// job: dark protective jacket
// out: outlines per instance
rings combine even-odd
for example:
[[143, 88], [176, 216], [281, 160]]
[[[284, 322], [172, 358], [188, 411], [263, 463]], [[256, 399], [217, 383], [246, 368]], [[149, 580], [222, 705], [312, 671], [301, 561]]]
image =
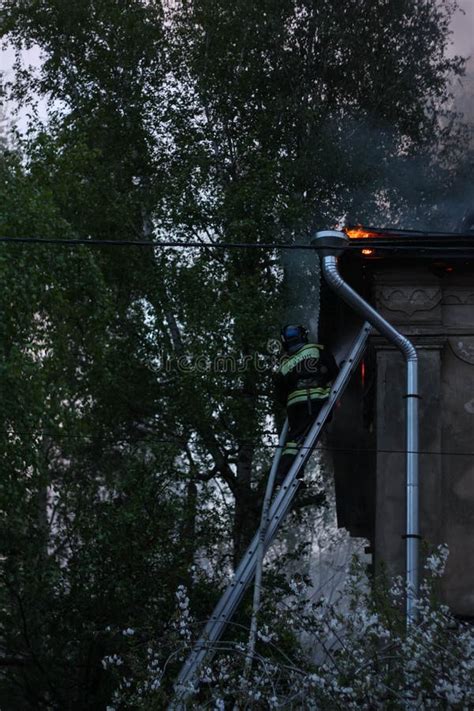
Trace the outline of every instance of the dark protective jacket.
[[278, 372], [275, 377], [275, 387], [277, 400], [288, 408], [299, 403], [307, 402], [310, 406], [311, 401], [324, 399], [328, 397], [333, 379], [336, 377], [339, 369], [332, 354], [324, 349], [323, 345], [309, 343], [304, 345], [291, 355], [286, 355], [282, 358]]

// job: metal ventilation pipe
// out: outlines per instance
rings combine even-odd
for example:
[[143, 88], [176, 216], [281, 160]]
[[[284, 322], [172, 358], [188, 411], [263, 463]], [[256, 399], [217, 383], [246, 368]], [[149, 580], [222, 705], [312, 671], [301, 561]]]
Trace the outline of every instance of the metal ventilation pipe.
[[417, 617], [416, 601], [418, 597], [419, 589], [418, 573], [419, 567], [419, 462], [418, 458], [419, 436], [419, 424], [418, 401], [420, 397], [418, 383], [418, 359], [415, 347], [342, 279], [337, 267], [337, 256], [343, 252], [350, 241], [344, 233], [337, 231], [318, 231], [310, 242], [321, 250], [320, 255], [323, 275], [330, 288], [334, 291], [351, 307], [400, 350], [405, 358], [407, 378], [406, 391], [406, 488], [406, 582], [407, 586], [406, 609], [407, 625], [413, 624]]

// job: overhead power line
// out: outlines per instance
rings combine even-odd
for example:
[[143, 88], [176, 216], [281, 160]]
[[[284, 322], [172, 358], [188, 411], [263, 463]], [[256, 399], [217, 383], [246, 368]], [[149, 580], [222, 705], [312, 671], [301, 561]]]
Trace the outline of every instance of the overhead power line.
[[[146, 240], [94, 239], [70, 238], [14, 237], [4, 236], [0, 238], [0, 243], [19, 244], [28, 244], [73, 247], [79, 246], [102, 247], [126, 247], [199, 249], [236, 250], [246, 249], [269, 250], [294, 250], [317, 251], [325, 248], [318, 245], [310, 245], [277, 243], [198, 242], [179, 240], [166, 241]], [[374, 239], [369, 241], [363, 240], [354, 240], [347, 245], [346, 249], [359, 252], [364, 249], [395, 252], [415, 251], [419, 253], [446, 252], [456, 254], [474, 251], [474, 238], [471, 245], [429, 245], [425, 243], [404, 245], [388, 244], [383, 239], [379, 241]]]
[[263, 249], [267, 250], [274, 249], [287, 249], [292, 250], [296, 249], [313, 250], [314, 247], [307, 245], [301, 245], [274, 243], [232, 243], [226, 242], [212, 243], [181, 241], [125, 240], [113, 239], [78, 239], [26, 237], [0, 237], [0, 243], [36, 244], [74, 246], [125, 247], [133, 246], [137, 247], [158, 248], [174, 247], [179, 248], [218, 249]]
[[[92, 442], [94, 436], [60, 431], [55, 432], [28, 430], [9, 431], [5, 433], [11, 436], [45, 436], [51, 438]], [[329, 446], [318, 444], [315, 449], [332, 452], [340, 452], [358, 454], [362, 453], [383, 454], [405, 454], [410, 450], [402, 449], [394, 449], [371, 447], [347, 447]], [[145, 436], [133, 437], [128, 440], [119, 436], [112, 446], [122, 444], [135, 444], [143, 442], [158, 444], [189, 445], [188, 440], [178, 437], [156, 437], [151, 433]], [[474, 451], [432, 450], [419, 449], [417, 454], [424, 455], [453, 456], [465, 456], [474, 457]], [[285, 445], [257, 440], [243, 438], [237, 444], [248, 445], [253, 445], [264, 448], [272, 449], [285, 448]], [[277, 437], [276, 433], [266, 433], [265, 437]], [[298, 450], [303, 450], [309, 448], [301, 445]]]

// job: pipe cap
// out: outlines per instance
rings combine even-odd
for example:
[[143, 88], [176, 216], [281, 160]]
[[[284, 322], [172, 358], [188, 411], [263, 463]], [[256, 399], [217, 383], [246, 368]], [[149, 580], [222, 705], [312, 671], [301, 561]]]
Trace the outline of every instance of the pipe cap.
[[321, 256], [339, 256], [349, 244], [349, 239], [344, 232], [333, 230], [324, 230], [322, 231], [317, 231], [312, 237], [310, 241], [312, 246], [318, 247], [319, 249], [323, 248], [321, 252]]

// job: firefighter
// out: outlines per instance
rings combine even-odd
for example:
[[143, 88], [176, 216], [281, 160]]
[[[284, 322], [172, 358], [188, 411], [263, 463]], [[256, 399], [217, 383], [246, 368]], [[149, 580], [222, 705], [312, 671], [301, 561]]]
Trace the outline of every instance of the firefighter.
[[[321, 345], [308, 342], [308, 332], [303, 325], [287, 325], [281, 331], [281, 339], [284, 355], [280, 363], [279, 370], [275, 377], [275, 387], [277, 400], [286, 407], [289, 426], [287, 440], [280, 461], [276, 477], [276, 485], [281, 485], [293, 462], [311, 426], [329, 395], [332, 383], [338, 372], [338, 367], [332, 354]], [[299, 477], [303, 476], [301, 471]]]

